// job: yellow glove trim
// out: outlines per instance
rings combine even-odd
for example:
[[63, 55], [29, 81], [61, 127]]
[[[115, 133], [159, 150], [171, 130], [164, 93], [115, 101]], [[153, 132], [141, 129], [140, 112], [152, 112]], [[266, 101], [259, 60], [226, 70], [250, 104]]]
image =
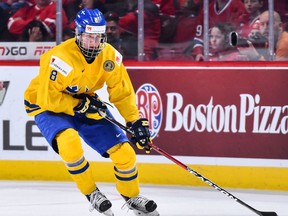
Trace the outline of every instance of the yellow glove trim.
[[142, 126], [149, 126], [149, 122], [147, 121], [142, 121]]
[[138, 142], [136, 144], [137, 148], [142, 149], [144, 149], [143, 145], [142, 147]]
[[83, 107], [79, 112], [82, 113], [84, 113], [88, 110], [90, 102], [91, 102], [89, 98], [86, 98], [86, 101]]

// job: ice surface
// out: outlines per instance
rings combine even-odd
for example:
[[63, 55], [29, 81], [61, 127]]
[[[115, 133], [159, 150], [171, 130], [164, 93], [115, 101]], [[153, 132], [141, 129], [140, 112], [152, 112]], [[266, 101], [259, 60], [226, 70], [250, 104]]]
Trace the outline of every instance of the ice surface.
[[[42, 182], [36, 181], [32, 182], [20, 181], [0, 181], [0, 216], [95, 216], [100, 215], [97, 211], [89, 212], [89, 203], [86, 198], [78, 190], [73, 182]], [[249, 209], [211, 187], [193, 187], [148, 185], [141, 185], [141, 194], [154, 200], [158, 205], [158, 210], [161, 216], [249, 216], [258, 215]], [[224, 188], [229, 192], [257, 210], [264, 211], [275, 211], [280, 216], [288, 216], [288, 192], [228, 189]], [[121, 209], [124, 203], [123, 199], [117, 192], [114, 184], [102, 183], [98, 183], [98, 187], [111, 201], [113, 205], [112, 208], [115, 216], [133, 216], [132, 212], [126, 209]]]

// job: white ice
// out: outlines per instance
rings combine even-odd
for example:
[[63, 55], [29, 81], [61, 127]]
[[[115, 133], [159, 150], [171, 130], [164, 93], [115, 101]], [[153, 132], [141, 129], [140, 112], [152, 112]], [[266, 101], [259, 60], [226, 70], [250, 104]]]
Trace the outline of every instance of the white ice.
[[[74, 183], [70, 182], [42, 182], [36, 181], [32, 182], [20, 181], [0, 181], [0, 216], [94, 216], [101, 215], [97, 211], [89, 212], [89, 204], [85, 197], [79, 192]], [[152, 199], [158, 203], [158, 210], [161, 216], [252, 216], [257, 214], [239, 203], [211, 187], [192, 187], [152, 185], [141, 185], [141, 194]], [[280, 216], [288, 216], [288, 192], [229, 189], [223, 188], [250, 206], [261, 211], [274, 211]], [[98, 186], [101, 190], [111, 201], [113, 205], [112, 208], [115, 216], [133, 216], [133, 212], [120, 208], [125, 204], [123, 200], [117, 192], [114, 184], [102, 183], [98, 183]]]

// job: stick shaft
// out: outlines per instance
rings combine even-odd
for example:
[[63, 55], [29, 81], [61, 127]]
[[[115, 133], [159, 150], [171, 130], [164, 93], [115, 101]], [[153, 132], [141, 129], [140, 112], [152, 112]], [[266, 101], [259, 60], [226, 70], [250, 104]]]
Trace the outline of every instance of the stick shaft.
[[[149, 142], [149, 146], [157, 152], [172, 161], [176, 164], [203, 181], [204, 182], [208, 184], [208, 185], [221, 192], [227, 196], [231, 199], [237, 202], [246, 207], [255, 213], [261, 216], [277, 216], [276, 212], [263, 212], [256, 209], [252, 207], [232, 194], [216, 184], [186, 165], [178, 160], [174, 157], [162, 149], [155, 145]], [[105, 118], [105, 119], [119, 127], [128, 133], [134, 135], [133, 131], [129, 128], [123, 125], [119, 122], [109, 116], [104, 112], [100, 110], [99, 112], [101, 116]]]

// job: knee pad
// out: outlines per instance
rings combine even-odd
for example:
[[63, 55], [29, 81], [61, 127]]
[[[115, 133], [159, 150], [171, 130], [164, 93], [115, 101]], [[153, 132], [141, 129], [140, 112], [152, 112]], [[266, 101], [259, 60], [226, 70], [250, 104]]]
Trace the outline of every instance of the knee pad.
[[56, 137], [57, 144], [58, 148], [59, 154], [64, 161], [68, 163], [70, 162], [74, 162], [80, 159], [83, 155], [83, 151], [80, 138], [78, 134], [78, 132], [73, 129], [69, 128], [59, 133]]
[[123, 169], [123, 170], [132, 168], [135, 166], [136, 162], [136, 154], [134, 150], [130, 145], [130, 144], [126, 142], [117, 145], [109, 149], [107, 152], [108, 153], [110, 158], [113, 162], [115, 166], [119, 169]]

